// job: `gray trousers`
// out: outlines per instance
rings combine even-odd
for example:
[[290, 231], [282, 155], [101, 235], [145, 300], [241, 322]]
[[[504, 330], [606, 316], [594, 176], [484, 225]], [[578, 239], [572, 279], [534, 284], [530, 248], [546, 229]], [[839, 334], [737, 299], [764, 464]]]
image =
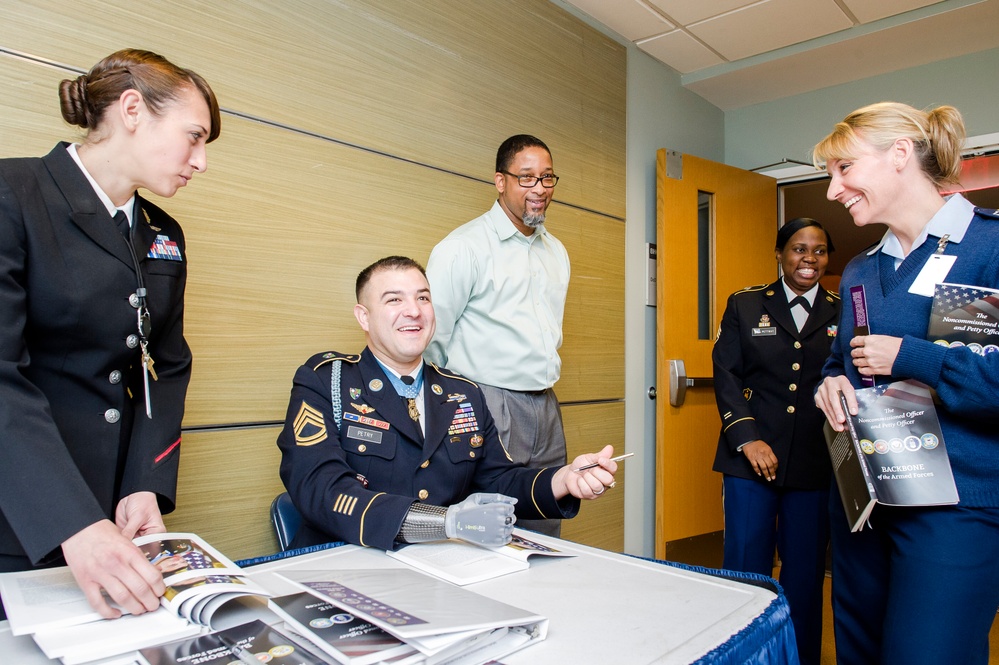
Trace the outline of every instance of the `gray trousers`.
[[[479, 384], [501, 439], [514, 461], [535, 468], [564, 466], [567, 462], [566, 444], [560, 407], [553, 389], [534, 392], [512, 391], [483, 384]], [[518, 520], [516, 526], [556, 537], [560, 535], [561, 519], [539, 520]]]

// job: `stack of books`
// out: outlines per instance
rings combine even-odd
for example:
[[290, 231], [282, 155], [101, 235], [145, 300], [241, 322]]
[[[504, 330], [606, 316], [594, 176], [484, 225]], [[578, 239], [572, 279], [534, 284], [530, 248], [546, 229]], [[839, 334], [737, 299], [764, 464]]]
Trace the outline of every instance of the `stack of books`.
[[[280, 570], [270, 581], [271, 586], [295, 593], [274, 597], [231, 561], [193, 533], [169, 533], [135, 539], [137, 545], [163, 574], [167, 588], [158, 611], [106, 621], [93, 611], [67, 567], [0, 575], [0, 591], [13, 635], [30, 635], [47, 657], [72, 665], [95, 662], [110, 665], [193, 665], [236, 662], [293, 665], [337, 664], [352, 665], [482, 665], [547, 638], [547, 618], [497, 601], [411, 568], [401, 567], [384, 554], [356, 548], [375, 567], [344, 570]], [[439, 576], [454, 578], [456, 555], [474, 562], [467, 568], [474, 579], [487, 579], [527, 568], [527, 555], [569, 556], [519, 536], [504, 554], [470, 545], [445, 542], [418, 546], [401, 558]], [[255, 604], [236, 603], [222, 611], [229, 601], [249, 596], [262, 599]], [[467, 584], [470, 577], [457, 575], [458, 584]], [[379, 556], [389, 565], [380, 568]]]
[[0, 575], [0, 592], [13, 635], [30, 635], [48, 658], [59, 659], [66, 665], [74, 665], [130, 652], [142, 647], [202, 633], [209, 629], [216, 612], [228, 601], [241, 596], [268, 596], [268, 592], [251, 581], [239, 567], [199, 537], [189, 533], [166, 533], [137, 538], [134, 542], [163, 575], [166, 590], [158, 610], [138, 616], [125, 615], [115, 620], [105, 620], [92, 608], [67, 567], [46, 569]]

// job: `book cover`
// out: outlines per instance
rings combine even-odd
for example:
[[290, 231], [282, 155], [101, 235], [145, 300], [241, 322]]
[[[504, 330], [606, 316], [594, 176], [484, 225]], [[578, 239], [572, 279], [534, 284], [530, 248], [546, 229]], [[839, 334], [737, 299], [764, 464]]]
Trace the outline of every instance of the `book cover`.
[[[861, 530], [875, 502], [897, 506], [953, 505], [959, 500], [937, 415], [929, 389], [923, 384], [908, 380], [857, 390], [858, 414], [848, 417], [846, 430], [827, 442], [842, 500], [853, 531]], [[846, 411], [845, 397], [840, 396]]]
[[269, 663], [273, 665], [326, 665], [327, 661], [312, 653], [296, 642], [261, 621], [257, 620], [231, 628], [159, 646], [143, 648], [139, 652], [145, 665], [197, 665], [203, 663], [224, 663], [228, 665], [233, 662], [254, 663]]
[[529, 539], [523, 532], [515, 530], [511, 542], [501, 547], [485, 547], [462, 541], [445, 541], [411, 544], [398, 550], [386, 552], [389, 556], [427, 573], [461, 586], [528, 569], [529, 565], [528, 559], [533, 555], [552, 557], [567, 557], [572, 555]]
[[310, 594], [303, 592], [270, 599], [269, 605], [274, 612], [283, 619], [290, 629], [342, 663], [349, 665], [369, 665], [402, 655], [415, 653], [415, 649], [377, 626]]
[[935, 286], [933, 302], [927, 335], [927, 340], [950, 347], [966, 346], [979, 355], [983, 355], [999, 351], [999, 290], [952, 283], [940, 283]]
[[358, 616], [426, 653], [429, 637], [435, 646], [427, 650], [436, 652], [454, 643], [497, 628], [527, 626], [541, 639], [547, 634], [547, 619], [531, 612], [497, 601], [414, 570], [402, 568], [379, 569], [323, 570], [314, 571], [300, 570], [281, 571], [277, 574], [310, 593]]

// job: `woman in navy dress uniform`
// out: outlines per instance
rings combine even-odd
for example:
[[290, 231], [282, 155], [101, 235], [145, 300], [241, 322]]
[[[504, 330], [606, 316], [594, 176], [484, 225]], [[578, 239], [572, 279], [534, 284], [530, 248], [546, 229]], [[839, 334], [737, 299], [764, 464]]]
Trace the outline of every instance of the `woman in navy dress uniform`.
[[162, 577], [131, 541], [134, 536], [165, 531], [162, 514], [174, 508], [182, 414], [191, 368], [191, 354], [182, 331], [187, 252], [181, 227], [158, 207], [136, 195], [139, 187], [168, 198], [206, 167], [206, 145], [220, 134], [219, 108], [211, 89], [201, 77], [149, 52], [128, 49], [111, 54], [78, 79], [62, 81], [59, 92], [63, 119], [88, 131], [80, 144], [59, 143], [45, 158], [0, 159], [0, 443], [0, 571], [24, 570], [33, 566], [67, 564], [95, 609], [108, 618], [120, 614], [102, 598], [101, 589], [132, 614], [156, 609], [163, 590]]
[[723, 422], [713, 469], [724, 474], [724, 568], [733, 570], [772, 575], [775, 546], [781, 560], [780, 582], [788, 599], [801, 662], [818, 665], [821, 651], [822, 591], [828, 535], [828, 493], [831, 469], [823, 433], [824, 417], [811, 398], [837, 331], [840, 298], [819, 285], [833, 247], [828, 234], [817, 221], [801, 217], [785, 224], [778, 232], [775, 253], [784, 277], [772, 284], [749, 287], [730, 296], [713, 350], [715, 396]]

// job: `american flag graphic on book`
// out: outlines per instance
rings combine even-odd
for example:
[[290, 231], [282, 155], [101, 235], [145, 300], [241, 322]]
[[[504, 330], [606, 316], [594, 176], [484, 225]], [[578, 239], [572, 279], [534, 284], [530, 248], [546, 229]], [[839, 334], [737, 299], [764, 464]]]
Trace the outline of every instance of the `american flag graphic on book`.
[[933, 342], [951, 347], [966, 346], [980, 355], [999, 351], [999, 290], [977, 286], [947, 283], [936, 284], [927, 337]]

